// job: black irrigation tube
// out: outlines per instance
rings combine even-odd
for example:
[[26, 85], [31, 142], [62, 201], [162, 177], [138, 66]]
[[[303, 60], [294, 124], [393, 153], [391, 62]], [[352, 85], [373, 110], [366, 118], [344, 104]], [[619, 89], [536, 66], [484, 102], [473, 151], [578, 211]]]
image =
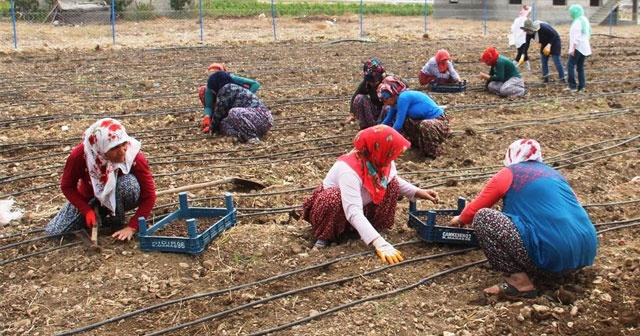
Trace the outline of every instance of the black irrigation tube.
[[12, 234], [0, 236], [0, 240], [3, 240], [16, 237], [19, 236], [27, 235], [35, 233], [43, 232], [45, 230], [43, 229], [36, 229], [34, 230], [28, 231]]
[[[201, 293], [178, 299], [168, 301], [140, 309], [114, 317], [89, 325], [77, 329], [66, 331], [56, 336], [69, 335], [94, 329], [100, 326], [154, 310], [160, 308], [201, 298], [211, 297], [236, 291], [244, 288], [261, 285], [308, 271], [325, 268], [333, 264], [346, 260], [371, 254], [371, 251], [365, 251], [330, 260], [326, 262], [279, 274], [275, 276], [248, 283], [209, 292]], [[478, 249], [474, 247], [427, 256], [422, 258], [435, 258], [443, 256], [465, 253], [470, 251]], [[376, 269], [378, 272], [386, 269], [403, 265], [411, 260], [407, 260], [401, 263], [393, 265], [389, 265]], [[401, 246], [424, 242], [421, 240], [416, 240], [397, 244], [395, 246]], [[361, 273], [356, 277], [362, 277]]]
[[[0, 251], [2, 251], [13, 247], [22, 245], [42, 240], [65, 236], [76, 233], [81, 231], [82, 230], [77, 230], [75, 231], [69, 232], [51, 235], [47, 235], [34, 238], [26, 240], [23, 240], [18, 242], [0, 246]], [[35, 231], [30, 231], [33, 232], [40, 232], [45, 230], [33, 230]]]
[[78, 241], [48, 249], [38, 251], [33, 253], [22, 255], [22, 256], [11, 259], [0, 261], [0, 266], [3, 266], [10, 263], [38, 255], [51, 252], [62, 249], [71, 247], [82, 244], [84, 243], [82, 241]]

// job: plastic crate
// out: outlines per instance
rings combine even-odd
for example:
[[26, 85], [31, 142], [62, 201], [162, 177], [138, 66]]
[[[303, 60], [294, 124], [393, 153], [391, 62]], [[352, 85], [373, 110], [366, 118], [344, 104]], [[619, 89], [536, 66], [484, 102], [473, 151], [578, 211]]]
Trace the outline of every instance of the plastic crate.
[[461, 81], [463, 82], [453, 83], [439, 83], [435, 82], [430, 84], [430, 91], [432, 92], [443, 93], [454, 93], [465, 92], [467, 84], [466, 80]]
[[435, 225], [437, 215], [445, 215], [452, 216], [459, 215], [465, 207], [466, 201], [464, 198], [458, 198], [458, 209], [452, 210], [416, 210], [416, 202], [410, 202], [408, 223], [409, 227], [415, 228], [421, 238], [427, 242], [444, 243], [451, 243], [478, 246], [477, 238], [473, 229], [444, 226]]
[[[226, 208], [188, 207], [187, 194], [183, 192], [179, 194], [179, 209], [173, 212], [152, 226], [147, 228], [146, 220], [142, 217], [138, 218], [139, 224], [139, 231], [140, 249], [144, 251], [150, 251], [173, 252], [195, 254], [201, 253], [210, 241], [224, 231], [237, 224], [236, 212], [231, 194], [227, 193], [225, 197]], [[182, 219], [186, 220], [188, 237], [151, 236], [152, 233], [164, 227], [171, 222]], [[197, 233], [196, 218], [216, 218], [223, 217], [201, 233]]]

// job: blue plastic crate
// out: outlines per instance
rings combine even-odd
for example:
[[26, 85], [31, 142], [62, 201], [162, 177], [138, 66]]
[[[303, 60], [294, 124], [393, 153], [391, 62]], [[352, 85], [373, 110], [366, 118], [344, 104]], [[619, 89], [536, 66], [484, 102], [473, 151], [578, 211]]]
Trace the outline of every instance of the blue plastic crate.
[[[233, 203], [232, 195], [228, 193], [225, 196], [226, 208], [188, 207], [187, 194], [183, 192], [179, 194], [180, 208], [161, 220], [151, 227], [147, 228], [146, 220], [142, 217], [139, 218], [139, 238], [141, 250], [146, 251], [176, 252], [181, 253], [198, 254], [202, 252], [206, 246], [211, 240], [230, 227], [235, 226], [237, 222], [236, 213]], [[164, 227], [169, 223], [181, 219], [186, 220], [188, 237], [151, 236], [152, 233]], [[223, 217], [201, 233], [197, 233], [196, 218], [216, 218], [218, 217]]]
[[444, 226], [440, 226], [436, 225], [436, 216], [440, 215], [455, 216], [460, 214], [465, 207], [466, 201], [464, 198], [458, 198], [458, 209], [452, 210], [416, 210], [416, 202], [410, 202], [408, 226], [416, 229], [421, 239], [427, 242], [444, 243], [451, 243], [478, 246], [476, 235], [473, 229]]
[[466, 80], [461, 81], [463, 82], [453, 83], [439, 83], [435, 82], [430, 84], [430, 91], [432, 92], [443, 93], [452, 93], [465, 92], [467, 84]]

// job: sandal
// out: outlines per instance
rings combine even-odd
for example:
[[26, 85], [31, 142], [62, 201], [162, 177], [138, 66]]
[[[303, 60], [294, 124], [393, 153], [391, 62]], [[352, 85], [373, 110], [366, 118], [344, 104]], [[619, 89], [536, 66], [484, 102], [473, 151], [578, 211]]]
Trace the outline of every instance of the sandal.
[[497, 285], [499, 291], [497, 295], [500, 296], [515, 298], [523, 298], [532, 299], [538, 297], [538, 290], [534, 288], [534, 289], [527, 291], [521, 291], [512, 285], [505, 281]]

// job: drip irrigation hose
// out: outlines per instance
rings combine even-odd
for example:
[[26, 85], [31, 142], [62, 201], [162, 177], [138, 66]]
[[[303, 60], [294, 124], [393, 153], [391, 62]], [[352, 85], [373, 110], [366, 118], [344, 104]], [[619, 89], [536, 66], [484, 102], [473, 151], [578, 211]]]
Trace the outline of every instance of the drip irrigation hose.
[[51, 252], [65, 248], [67, 248], [78, 245], [84, 243], [81, 241], [76, 241], [78, 242], [74, 242], [56, 247], [38, 251], [33, 253], [22, 255], [22, 256], [11, 259], [0, 261], [0, 266], [3, 266], [10, 263], [38, 255]]
[[35, 233], [43, 232], [45, 230], [43, 229], [34, 229], [34, 230], [22, 232], [6, 235], [0, 236], [0, 240], [3, 240], [16, 237], [19, 236], [27, 235]]

